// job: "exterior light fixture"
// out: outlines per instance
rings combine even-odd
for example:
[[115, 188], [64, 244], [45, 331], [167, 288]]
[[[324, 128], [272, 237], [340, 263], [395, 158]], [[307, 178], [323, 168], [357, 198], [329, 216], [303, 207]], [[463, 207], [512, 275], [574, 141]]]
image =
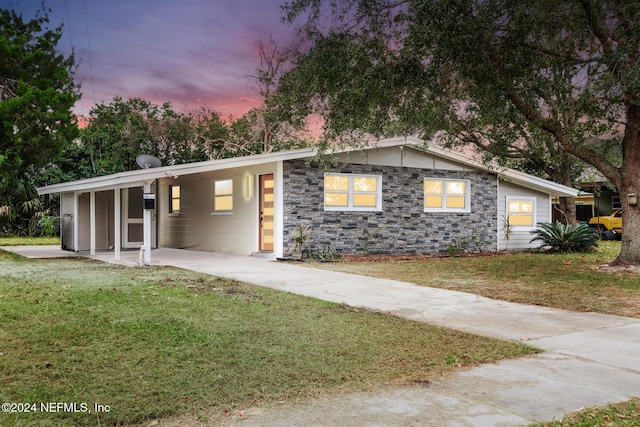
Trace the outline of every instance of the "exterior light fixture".
[[246, 201], [250, 200], [251, 199], [251, 195], [252, 177], [248, 172], [244, 176], [244, 197]]

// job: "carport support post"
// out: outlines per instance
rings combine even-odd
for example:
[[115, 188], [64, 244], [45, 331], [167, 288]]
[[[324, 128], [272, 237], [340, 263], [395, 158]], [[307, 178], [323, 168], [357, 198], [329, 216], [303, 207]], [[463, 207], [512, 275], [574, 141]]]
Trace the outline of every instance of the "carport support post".
[[73, 239], [73, 248], [74, 252], [79, 252], [79, 195], [78, 191], [74, 191], [73, 197], [74, 195], [73, 218], [73, 228], [74, 232]]
[[96, 220], [95, 191], [91, 191], [90, 194], [90, 255], [95, 257], [96, 251]]
[[120, 188], [115, 188], [114, 191], [114, 250], [115, 260], [121, 260], [121, 237], [122, 233], [121, 228], [121, 201]]
[[[143, 229], [144, 239], [143, 243], [144, 249], [144, 265], [150, 266], [151, 264], [151, 211], [150, 209], [143, 209]], [[151, 182], [145, 182], [143, 194], [151, 193]]]

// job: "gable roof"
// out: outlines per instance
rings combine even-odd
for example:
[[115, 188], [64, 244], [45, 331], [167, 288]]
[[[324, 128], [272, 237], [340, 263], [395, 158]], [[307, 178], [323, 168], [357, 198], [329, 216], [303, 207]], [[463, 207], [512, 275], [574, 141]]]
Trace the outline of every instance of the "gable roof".
[[467, 166], [486, 171], [496, 173], [504, 181], [512, 182], [522, 186], [528, 188], [555, 196], [564, 197], [574, 197], [582, 193], [580, 190], [570, 187], [523, 172], [508, 168], [493, 168], [474, 158], [460, 152], [447, 149], [432, 144], [426, 145], [424, 141], [414, 137], [404, 137], [400, 138], [390, 138], [376, 142], [376, 146], [381, 147], [403, 145], [411, 146], [430, 154], [460, 163]]
[[[313, 157], [318, 154], [317, 148], [304, 148], [278, 152], [215, 160], [131, 171], [81, 180], [39, 187], [37, 190], [40, 195], [52, 193], [98, 191], [137, 186], [141, 186], [156, 179], [256, 165], [273, 162]], [[398, 137], [377, 141], [363, 148], [368, 149], [401, 146], [409, 146], [432, 155], [460, 163], [464, 165], [498, 174], [501, 179], [515, 183], [528, 188], [555, 196], [575, 197], [579, 194], [579, 190], [569, 187], [522, 172], [507, 168], [496, 170], [485, 165], [473, 158], [458, 152], [444, 149], [433, 145], [425, 145], [424, 141], [411, 137]], [[351, 149], [342, 151], [355, 151]]]

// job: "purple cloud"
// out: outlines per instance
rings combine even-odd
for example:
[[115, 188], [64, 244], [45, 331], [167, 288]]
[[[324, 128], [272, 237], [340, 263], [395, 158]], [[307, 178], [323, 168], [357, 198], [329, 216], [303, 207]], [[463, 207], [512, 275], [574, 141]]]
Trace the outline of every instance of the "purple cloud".
[[[76, 107], [76, 113], [86, 115], [95, 103], [109, 103], [116, 96], [127, 98], [140, 97], [157, 104], [170, 101], [176, 110], [195, 109], [205, 106], [227, 116], [239, 117], [260, 103], [259, 97], [252, 88], [254, 84], [245, 76], [252, 75], [259, 64], [258, 47], [260, 41], [267, 42], [271, 36], [283, 45], [292, 38], [293, 30], [280, 23], [280, 6], [284, 0], [184, 0], [123, 0], [97, 1], [69, 0], [46, 0], [46, 7], [51, 8], [50, 19], [52, 27], [64, 23], [64, 34], [59, 46], [61, 50], [68, 53], [74, 48], [78, 65], [77, 78], [82, 85], [83, 97]], [[25, 20], [33, 17], [40, 4], [40, 0], [19, 1], [5, 6], [23, 12]]]

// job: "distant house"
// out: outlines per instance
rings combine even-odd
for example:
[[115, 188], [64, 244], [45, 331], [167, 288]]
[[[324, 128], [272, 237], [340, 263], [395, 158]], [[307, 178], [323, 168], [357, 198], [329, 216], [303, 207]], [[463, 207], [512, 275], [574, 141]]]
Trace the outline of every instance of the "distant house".
[[[395, 138], [381, 141], [369, 148], [337, 153], [327, 162], [316, 162], [316, 149], [310, 148], [140, 170], [38, 188], [39, 194], [61, 193], [62, 247], [72, 251], [92, 251], [113, 250], [117, 259], [122, 248], [137, 248], [145, 242], [147, 247], [165, 247], [244, 254], [263, 253], [280, 259], [294, 254], [294, 231], [300, 224], [310, 231], [308, 244], [312, 247], [327, 245], [344, 254], [368, 253], [405, 255], [442, 253], [453, 247], [477, 251], [530, 248], [531, 231], [537, 223], [551, 220], [552, 196], [577, 196], [578, 190], [511, 169], [495, 171], [462, 154], [435, 147], [425, 147], [419, 139]], [[509, 222], [512, 234], [505, 240], [505, 226]]]
[[575, 199], [576, 203], [576, 217], [578, 221], [586, 222], [592, 217], [608, 215], [617, 209], [622, 208], [621, 203], [620, 196], [616, 188], [610, 183], [606, 181], [593, 181], [580, 184], [583, 193]]

